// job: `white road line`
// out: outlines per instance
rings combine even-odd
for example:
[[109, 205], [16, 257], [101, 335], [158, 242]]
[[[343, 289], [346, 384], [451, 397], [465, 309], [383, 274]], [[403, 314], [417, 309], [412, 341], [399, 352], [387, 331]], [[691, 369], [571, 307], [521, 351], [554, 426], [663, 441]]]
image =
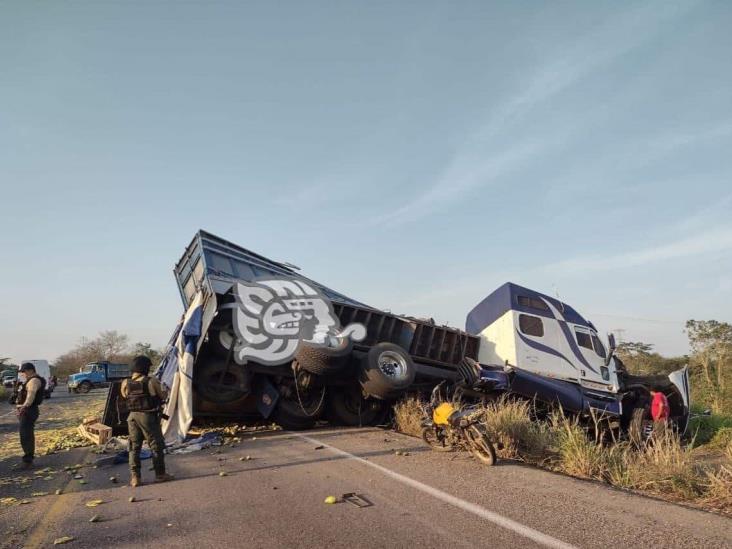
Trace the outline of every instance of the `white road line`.
[[299, 433], [292, 433], [296, 436], [313, 444], [322, 446], [337, 454], [359, 462], [373, 468], [390, 477], [402, 483], [434, 497], [448, 504], [473, 514], [524, 537], [532, 540], [544, 546], [559, 549], [579, 549], [574, 546], [557, 539], [496, 513], [447, 493], [443, 491], [423, 483], [340, 449], [318, 440]]

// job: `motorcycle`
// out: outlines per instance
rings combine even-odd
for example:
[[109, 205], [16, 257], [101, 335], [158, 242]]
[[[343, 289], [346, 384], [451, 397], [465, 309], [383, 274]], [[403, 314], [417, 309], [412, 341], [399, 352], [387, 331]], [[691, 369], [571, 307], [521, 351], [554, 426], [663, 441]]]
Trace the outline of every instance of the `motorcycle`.
[[464, 447], [481, 462], [489, 466], [495, 465], [496, 460], [496, 453], [493, 445], [484, 426], [479, 423], [481, 411], [478, 405], [468, 405], [458, 410], [449, 402], [440, 402], [440, 391], [446, 382], [442, 381], [433, 389], [428, 408], [429, 419], [422, 423], [422, 437], [425, 443], [436, 451], [451, 451]]

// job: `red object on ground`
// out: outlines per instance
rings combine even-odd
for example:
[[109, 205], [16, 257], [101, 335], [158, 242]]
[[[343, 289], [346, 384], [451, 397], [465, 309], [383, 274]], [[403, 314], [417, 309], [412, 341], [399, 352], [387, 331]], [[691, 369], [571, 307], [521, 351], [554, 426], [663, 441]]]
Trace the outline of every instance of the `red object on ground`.
[[661, 392], [652, 392], [651, 415], [655, 422], [668, 420], [670, 413], [670, 407], [666, 395]]

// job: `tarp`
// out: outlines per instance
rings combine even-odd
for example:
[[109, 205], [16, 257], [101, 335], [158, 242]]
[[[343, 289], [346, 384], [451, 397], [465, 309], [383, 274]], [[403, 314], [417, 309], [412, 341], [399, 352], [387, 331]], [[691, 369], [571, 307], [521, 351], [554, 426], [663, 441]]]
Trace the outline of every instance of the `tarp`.
[[203, 292], [199, 291], [192, 301], [174, 335], [175, 343], [169, 346], [157, 374], [163, 383], [169, 387], [169, 398], [163, 413], [169, 418], [161, 423], [166, 444], [180, 444], [185, 438], [193, 419], [193, 404], [192, 400], [193, 368], [195, 356], [202, 333], [202, 324], [204, 303]]

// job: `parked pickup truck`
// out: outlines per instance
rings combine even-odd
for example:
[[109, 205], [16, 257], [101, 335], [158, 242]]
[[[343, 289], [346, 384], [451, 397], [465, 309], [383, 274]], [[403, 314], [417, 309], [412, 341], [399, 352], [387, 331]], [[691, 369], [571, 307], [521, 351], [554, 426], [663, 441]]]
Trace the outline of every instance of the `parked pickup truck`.
[[105, 387], [114, 381], [126, 378], [130, 376], [130, 367], [126, 364], [118, 364], [106, 362], [95, 362], [88, 364], [80, 369], [80, 372], [69, 376], [68, 383], [68, 391], [78, 393], [88, 393], [92, 388]]
[[[649, 429], [651, 394], [662, 391], [669, 400], [672, 422], [683, 432], [686, 428], [690, 408], [688, 371], [684, 369], [662, 377], [630, 376], [614, 354], [614, 342], [611, 337], [606, 348], [593, 325], [566, 303], [509, 282], [492, 293], [468, 313], [465, 330], [436, 325], [435, 321], [390, 313], [362, 303], [303, 276], [296, 267], [264, 257], [207, 232], [198, 231], [173, 270], [187, 317], [194, 313], [200, 327], [185, 343], [194, 357], [192, 369], [192, 416], [244, 417], [254, 415], [271, 419], [288, 429], [311, 428], [319, 418], [346, 425], [367, 425], [382, 422], [391, 401], [408, 392], [428, 392], [440, 381], [466, 381], [473, 386], [486, 371], [505, 372], [511, 386], [500, 386], [501, 391], [551, 405], [560, 404], [566, 411], [588, 417], [597, 413], [612, 418], [619, 428]], [[275, 279], [285, 280], [281, 287], [315, 289], [332, 303], [332, 312], [344, 328], [357, 322], [366, 328], [365, 337], [349, 342], [334, 336], [326, 347], [301, 345], [293, 359], [276, 366], [241, 357], [240, 325], [249, 323], [247, 308], [261, 309], [262, 300], [277, 286], [268, 281]], [[285, 293], [279, 296], [281, 312], [287, 319], [312, 319], [316, 300]], [[171, 388], [179, 366], [176, 338], [183, 325], [179, 324], [156, 375]], [[266, 321], [284, 332], [292, 328], [292, 323], [271, 320]], [[115, 405], [111, 397], [104, 415], [112, 417]], [[245, 305], [239, 290], [253, 287]], [[482, 373], [472, 373], [465, 363], [478, 364]], [[121, 416], [107, 424], [124, 426]], [[490, 381], [491, 391], [500, 389]]]

